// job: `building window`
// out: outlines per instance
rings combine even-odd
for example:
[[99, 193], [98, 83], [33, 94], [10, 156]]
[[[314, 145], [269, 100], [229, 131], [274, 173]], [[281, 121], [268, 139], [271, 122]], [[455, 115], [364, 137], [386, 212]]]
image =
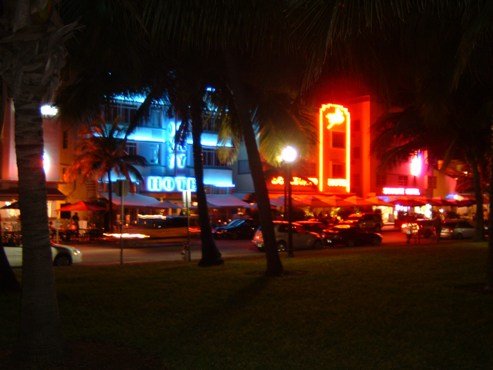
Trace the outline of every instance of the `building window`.
[[238, 160], [238, 174], [249, 174], [251, 173], [248, 160]]
[[408, 184], [408, 176], [403, 175], [399, 175], [398, 178], [398, 185], [401, 186], [407, 186]]
[[335, 178], [345, 178], [345, 167], [343, 164], [337, 163], [333, 163], [332, 166], [332, 177]]
[[360, 131], [361, 129], [361, 121], [359, 120], [352, 120], [351, 123], [351, 130], [354, 131]]
[[333, 130], [332, 135], [332, 147], [335, 148], [340, 148], [344, 149], [345, 147], [345, 136], [346, 136], [344, 132], [334, 132]]
[[378, 173], [376, 176], [376, 185], [378, 188], [383, 187], [386, 185], [386, 175], [384, 174]]
[[133, 115], [136, 113], [137, 107], [132, 105], [122, 104], [117, 104], [109, 107], [106, 107], [105, 112], [105, 118], [110, 122], [115, 122], [123, 124], [129, 124]]
[[126, 144], [126, 148], [125, 148], [128, 155], [133, 156], [137, 155], [137, 144], [134, 142], [127, 142]]
[[142, 121], [142, 126], [145, 127], [162, 128], [162, 108], [152, 107], [150, 110], [148, 118], [143, 122]]
[[203, 164], [204, 166], [213, 167], [227, 167], [227, 165], [225, 164], [220, 163], [219, 158], [218, 158], [216, 149], [203, 148], [202, 150], [203, 158]]
[[68, 131], [66, 130], [64, 130], [62, 134], [62, 148], [64, 149], [68, 149], [68, 145], [69, 140], [68, 137]]
[[159, 159], [160, 157], [160, 145], [157, 143], [139, 143], [139, 155], [140, 155], [145, 158], [148, 164], [153, 165], [159, 165], [160, 163]]
[[217, 114], [210, 112], [207, 111], [203, 113], [203, 131], [208, 131], [215, 132], [219, 131], [218, 124]]
[[428, 189], [436, 189], [437, 187], [437, 177], [435, 176], [428, 176]]

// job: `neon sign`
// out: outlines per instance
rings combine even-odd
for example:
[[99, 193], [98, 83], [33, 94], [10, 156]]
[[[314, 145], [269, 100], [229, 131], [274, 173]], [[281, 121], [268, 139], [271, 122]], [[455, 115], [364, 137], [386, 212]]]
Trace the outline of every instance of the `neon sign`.
[[[312, 182], [302, 178], [298, 177], [293, 177], [291, 183], [291, 185], [298, 186], [313, 186]], [[271, 183], [273, 185], [284, 185], [285, 181], [283, 177], [282, 176], [279, 176], [272, 178]]]
[[[345, 188], [346, 192], [350, 192], [350, 188], [351, 140], [351, 136], [350, 115], [348, 109], [341, 105], [331, 104], [325, 104], [320, 107], [319, 114], [319, 169], [318, 178], [319, 176], [318, 187], [321, 192], [325, 191], [325, 186], [332, 187], [336, 186]], [[332, 131], [345, 133], [345, 145], [343, 157], [338, 159], [345, 162], [345, 177], [340, 179], [335, 179], [329, 178], [332, 174], [330, 170], [331, 156], [339, 156], [339, 153], [342, 148], [338, 148], [330, 151], [330, 134]]]
[[327, 179], [327, 186], [332, 187], [347, 187], [347, 181], [346, 179], [342, 179], [331, 178]]
[[164, 192], [185, 191], [189, 190], [192, 191], [196, 191], [196, 179], [192, 177], [179, 177], [163, 176], [165, 177], [157, 176], [149, 176], [146, 180], [146, 185], [147, 191], [152, 192]]
[[401, 188], [388, 187], [384, 187], [382, 191], [383, 195], [421, 195], [419, 189], [417, 188], [407, 188], [399, 187]]

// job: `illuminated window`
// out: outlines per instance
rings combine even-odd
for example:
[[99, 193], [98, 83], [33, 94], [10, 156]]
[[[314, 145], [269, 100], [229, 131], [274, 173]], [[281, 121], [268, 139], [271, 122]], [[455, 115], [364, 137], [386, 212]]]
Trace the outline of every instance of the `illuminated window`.
[[338, 148], [345, 149], [346, 135], [344, 132], [334, 132], [334, 131], [330, 134], [332, 134], [332, 147], [334, 148]]

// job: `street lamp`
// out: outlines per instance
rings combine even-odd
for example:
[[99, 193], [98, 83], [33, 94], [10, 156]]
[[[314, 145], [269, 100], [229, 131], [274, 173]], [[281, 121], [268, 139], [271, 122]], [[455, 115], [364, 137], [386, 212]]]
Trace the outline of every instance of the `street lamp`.
[[292, 188], [291, 184], [292, 174], [292, 164], [297, 158], [298, 154], [296, 149], [292, 146], [288, 146], [283, 149], [281, 154], [281, 158], [286, 167], [286, 172], [287, 176], [284, 182], [285, 186], [285, 194], [287, 194], [287, 204], [288, 226], [288, 242], [287, 249], [288, 257], [293, 257], [292, 225]]

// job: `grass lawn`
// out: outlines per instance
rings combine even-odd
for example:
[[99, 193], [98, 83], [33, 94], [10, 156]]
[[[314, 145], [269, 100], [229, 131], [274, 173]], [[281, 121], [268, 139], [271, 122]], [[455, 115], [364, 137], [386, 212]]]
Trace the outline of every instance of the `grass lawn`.
[[[264, 278], [265, 260], [262, 254], [257, 258], [227, 260], [224, 266], [203, 269], [185, 262], [98, 267], [75, 266], [55, 269], [60, 308], [68, 347], [69, 369], [369, 369], [493, 369], [493, 295], [483, 290], [486, 273], [487, 243], [447, 242], [442, 244], [341, 249], [296, 253], [294, 258], [282, 257], [287, 274], [278, 278]], [[0, 296], [0, 352], [4, 358], [15, 342], [19, 317], [17, 311], [18, 295]]]

